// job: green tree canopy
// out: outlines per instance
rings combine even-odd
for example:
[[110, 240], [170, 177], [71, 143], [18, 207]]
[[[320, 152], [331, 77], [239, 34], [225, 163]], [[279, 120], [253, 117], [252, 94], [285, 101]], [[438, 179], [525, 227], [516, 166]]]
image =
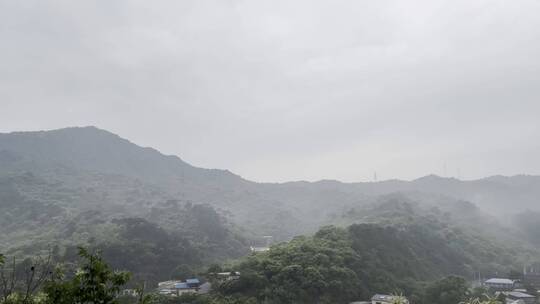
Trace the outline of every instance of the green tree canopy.
[[464, 301], [470, 297], [469, 290], [467, 283], [464, 278], [455, 276], [450, 276], [434, 282], [427, 286], [425, 294], [425, 303], [449, 304], [453, 304], [460, 303]]
[[79, 248], [79, 252], [82, 262], [72, 279], [65, 281], [59, 273], [55, 279], [45, 285], [44, 291], [47, 295], [46, 304], [114, 304], [118, 302], [116, 296], [120, 290], [121, 286], [127, 283], [130, 277], [129, 273], [116, 271], [112, 270], [109, 266], [98, 253], [91, 253], [87, 250], [83, 248]]

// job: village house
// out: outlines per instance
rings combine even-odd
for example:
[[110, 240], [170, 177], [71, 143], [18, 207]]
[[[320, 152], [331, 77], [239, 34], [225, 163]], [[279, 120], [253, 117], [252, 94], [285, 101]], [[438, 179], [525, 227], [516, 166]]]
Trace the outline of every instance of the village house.
[[158, 283], [158, 293], [164, 295], [175, 296], [179, 296], [186, 293], [197, 293], [201, 285], [200, 279], [194, 278], [192, 279], [188, 279], [184, 282], [175, 280], [167, 281]]
[[256, 253], [261, 252], [265, 252], [269, 250], [271, 248], [267, 247], [255, 247], [251, 246], [250, 249], [252, 252]]
[[485, 287], [490, 289], [494, 291], [511, 291], [514, 289], [515, 283], [514, 281], [509, 279], [503, 278], [492, 278], [485, 281], [484, 284]]
[[197, 287], [190, 287], [189, 284], [188, 284], [184, 282], [181, 282], [174, 285], [174, 290], [177, 296], [179, 296], [185, 293], [196, 293], [197, 291]]
[[186, 283], [189, 288], [199, 288], [200, 284], [201, 284], [200, 280], [196, 278], [191, 278], [193, 279], [187, 279], [185, 283]]
[[525, 293], [516, 291], [512, 291], [510, 292], [504, 292], [502, 293], [506, 296], [506, 300], [507, 304], [512, 304], [516, 303], [523, 304], [535, 304], [536, 302], [536, 297], [532, 295]]

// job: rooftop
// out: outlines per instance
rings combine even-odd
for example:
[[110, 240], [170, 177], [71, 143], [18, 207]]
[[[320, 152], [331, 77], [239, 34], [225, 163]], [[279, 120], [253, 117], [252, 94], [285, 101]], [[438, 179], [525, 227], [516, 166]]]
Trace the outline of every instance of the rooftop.
[[372, 298], [371, 300], [374, 301], [389, 301], [393, 299], [394, 297], [395, 296], [379, 294], [375, 294]]
[[264, 252], [269, 250], [271, 248], [267, 247], [252, 247], [254, 246], [250, 247], [252, 252]]
[[[394, 299], [397, 297], [402, 297], [400, 296], [387, 295], [379, 294], [375, 294], [371, 299], [371, 301], [380, 302], [391, 303], [393, 299]], [[407, 299], [404, 296], [405, 303], [409, 303]]]
[[195, 278], [191, 279], [187, 279], [186, 282], [188, 284], [198, 284], [200, 283], [199, 279]]
[[521, 292], [513, 291], [511, 292], [507, 292], [504, 294], [513, 298], [520, 299], [531, 298], [535, 298], [535, 296]]
[[190, 289], [190, 287], [186, 284], [188, 283], [176, 283], [174, 287], [177, 289]]
[[486, 280], [485, 283], [496, 284], [514, 284], [514, 281], [509, 279], [501, 278], [493, 278]]

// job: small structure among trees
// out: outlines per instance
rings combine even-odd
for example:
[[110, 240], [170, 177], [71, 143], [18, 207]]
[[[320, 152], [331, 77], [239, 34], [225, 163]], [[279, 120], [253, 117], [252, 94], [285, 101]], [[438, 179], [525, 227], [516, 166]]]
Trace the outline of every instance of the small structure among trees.
[[409, 304], [409, 301], [404, 296], [398, 295], [387, 295], [377, 294], [372, 297], [371, 302], [373, 304]]
[[490, 279], [489, 279], [484, 282], [484, 286], [494, 291], [510, 291], [514, 289], [515, 285], [515, 281], [509, 279], [503, 278], [492, 278]]

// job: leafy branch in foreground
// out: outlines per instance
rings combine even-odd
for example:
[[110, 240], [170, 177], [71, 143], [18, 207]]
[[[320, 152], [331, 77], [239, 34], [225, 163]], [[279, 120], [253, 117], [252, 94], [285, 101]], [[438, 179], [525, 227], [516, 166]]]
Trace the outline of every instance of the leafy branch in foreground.
[[45, 256], [40, 256], [30, 259], [26, 259], [19, 263], [14, 256], [8, 263], [4, 255], [0, 255], [0, 303], [5, 303], [14, 299], [18, 299], [22, 303], [32, 303], [35, 295], [43, 285], [52, 275], [53, 265], [51, 251]]
[[130, 279], [130, 274], [126, 272], [113, 271], [97, 252], [93, 254], [84, 248], [79, 248], [79, 256], [83, 259], [82, 264], [71, 280], [63, 280], [63, 274], [57, 273], [53, 279], [45, 285], [44, 292], [47, 296], [46, 304], [84, 304], [88, 303], [99, 304], [113, 304], [117, 303], [117, 295], [120, 290], [121, 286], [125, 285]]
[[403, 294], [399, 293], [400, 294], [395, 293], [397, 294], [392, 294], [392, 297], [391, 304], [407, 304], [409, 303], [407, 299]]
[[468, 300], [459, 303], [462, 304], [504, 304], [495, 297], [491, 297], [488, 295], [484, 295], [485, 300], [483, 300], [479, 298], [472, 298]]

